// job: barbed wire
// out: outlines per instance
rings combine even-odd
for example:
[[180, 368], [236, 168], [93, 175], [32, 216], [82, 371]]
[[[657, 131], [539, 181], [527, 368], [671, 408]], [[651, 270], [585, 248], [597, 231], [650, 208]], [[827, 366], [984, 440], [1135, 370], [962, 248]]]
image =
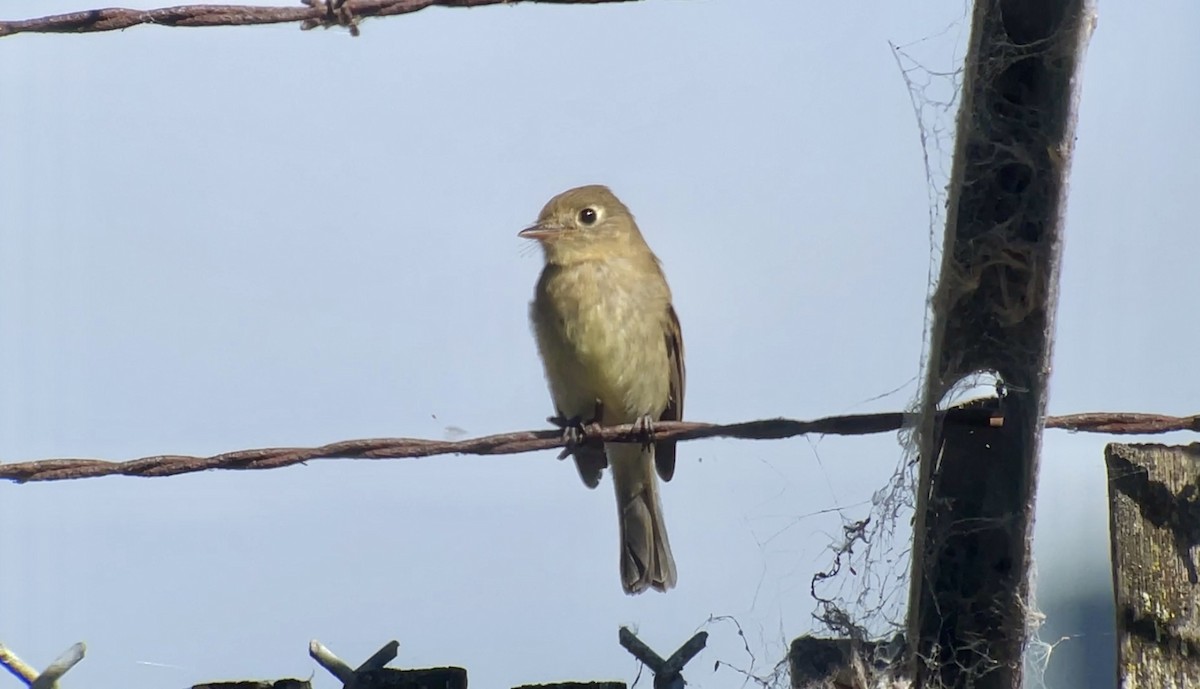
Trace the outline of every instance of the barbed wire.
[[[216, 469], [239, 470], [263, 470], [289, 466], [315, 460], [336, 459], [371, 460], [424, 457], [447, 454], [507, 455], [567, 447], [561, 429], [504, 433], [461, 440], [437, 440], [406, 438], [356, 439], [307, 448], [294, 447], [247, 449], [209, 456], [159, 455], [124, 461], [77, 458], [49, 459], [0, 464], [0, 479], [19, 483], [75, 479], [117, 475], [144, 477], [170, 476]], [[637, 442], [723, 438], [774, 440], [810, 434], [833, 435], [861, 435], [896, 431], [912, 425], [911, 415], [904, 413], [834, 416], [808, 421], [779, 418], [727, 424], [692, 422], [656, 422], [650, 436], [644, 428], [633, 424], [607, 427], [587, 426], [585, 437], [587, 442]], [[1141, 413], [1088, 413], [1047, 417], [1046, 427], [1071, 431], [1113, 434], [1157, 434], [1178, 431], [1200, 431], [1200, 415], [1181, 417]], [[943, 423], [1002, 426], [1004, 417], [987, 408], [957, 408], [942, 413]]]
[[57, 681], [68, 671], [82, 660], [86, 653], [86, 646], [81, 642], [75, 644], [57, 658], [53, 663], [40, 673], [34, 668], [23, 661], [11, 650], [0, 642], [0, 666], [24, 682], [29, 689], [57, 689]]
[[24, 33], [84, 33], [120, 30], [143, 24], [177, 27], [241, 26], [301, 22], [301, 29], [340, 26], [348, 28], [353, 35], [358, 35], [357, 23], [363, 18], [401, 15], [436, 6], [449, 7], [472, 7], [501, 4], [511, 5], [523, 2], [554, 4], [599, 4], [634, 0], [301, 0], [303, 6], [295, 7], [195, 4], [140, 10], [124, 8], [108, 8], [80, 11], [24, 20], [0, 20], [0, 37]]

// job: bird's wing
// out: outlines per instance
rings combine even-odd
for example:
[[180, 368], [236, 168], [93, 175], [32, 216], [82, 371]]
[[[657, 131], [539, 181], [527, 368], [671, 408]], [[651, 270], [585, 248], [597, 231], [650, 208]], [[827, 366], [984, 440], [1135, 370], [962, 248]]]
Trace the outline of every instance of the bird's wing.
[[[667, 406], [660, 417], [662, 421], [682, 420], [686, 377], [686, 370], [684, 360], [684, 347], [681, 329], [678, 318], [673, 306], [668, 305], [667, 321], [665, 335], [669, 369], [669, 397]], [[655, 460], [658, 474], [665, 481], [671, 480], [675, 471], [676, 441], [663, 441], [656, 444]]]

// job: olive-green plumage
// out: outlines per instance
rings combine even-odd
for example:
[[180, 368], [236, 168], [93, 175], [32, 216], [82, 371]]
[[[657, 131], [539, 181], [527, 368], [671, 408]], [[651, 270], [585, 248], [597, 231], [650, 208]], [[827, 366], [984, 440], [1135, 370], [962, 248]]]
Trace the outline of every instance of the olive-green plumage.
[[[681, 419], [685, 379], [682, 337], [667, 283], [658, 260], [643, 238], [628, 208], [606, 187], [595, 185], [576, 188], [557, 195], [543, 209], [536, 224], [520, 234], [540, 241], [546, 264], [536, 287], [530, 315], [554, 405], [559, 416], [590, 422], [600, 408], [604, 425]], [[677, 574], [663, 521], [654, 466], [665, 481], [674, 473], [675, 443], [663, 442], [644, 447], [636, 443], [608, 443], [603, 454], [583, 446], [575, 453], [580, 475], [589, 487], [596, 487], [605, 464], [611, 465], [619, 512], [622, 586], [628, 594], [674, 587]]]

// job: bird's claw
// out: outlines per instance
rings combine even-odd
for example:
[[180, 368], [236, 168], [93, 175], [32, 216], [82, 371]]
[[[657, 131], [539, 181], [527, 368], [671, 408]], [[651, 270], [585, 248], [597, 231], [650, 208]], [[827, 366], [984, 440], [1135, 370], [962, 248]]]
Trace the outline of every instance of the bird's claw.
[[650, 416], [646, 415], [641, 417], [633, 424], [635, 431], [642, 436], [643, 447], [649, 447], [655, 442], [655, 431], [653, 418], [652, 420]]
[[595, 404], [593, 417], [585, 422], [581, 416], [565, 417], [560, 411], [556, 416], [548, 417], [547, 421], [563, 430], [564, 447], [557, 458], [561, 460], [572, 455], [577, 447], [589, 442], [588, 436], [599, 431], [603, 412], [603, 403], [598, 399]]
[[581, 418], [577, 416], [568, 418], [560, 414], [547, 418], [547, 421], [561, 429], [564, 448], [557, 457], [560, 461], [571, 455], [577, 446], [581, 443], [585, 433]]

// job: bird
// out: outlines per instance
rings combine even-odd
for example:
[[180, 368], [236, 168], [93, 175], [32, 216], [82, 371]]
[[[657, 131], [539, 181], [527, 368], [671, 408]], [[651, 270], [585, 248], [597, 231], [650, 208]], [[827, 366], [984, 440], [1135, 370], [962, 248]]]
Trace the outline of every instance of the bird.
[[685, 385], [684, 345], [680, 325], [661, 263], [644, 239], [629, 208], [605, 185], [587, 185], [563, 191], [545, 204], [535, 224], [519, 232], [520, 237], [538, 241], [545, 261], [530, 305], [529, 316], [556, 414], [550, 420], [562, 427], [581, 479], [588, 488], [596, 488], [606, 467], [611, 467], [618, 511], [621, 585], [626, 594], [639, 594], [650, 589], [666, 591], [676, 586], [677, 572], [664, 521], [657, 474], [665, 483], [674, 475], [676, 454], [675, 441], [592, 444], [586, 440], [586, 426], [636, 424], [652, 440], [654, 421], [682, 420]]

